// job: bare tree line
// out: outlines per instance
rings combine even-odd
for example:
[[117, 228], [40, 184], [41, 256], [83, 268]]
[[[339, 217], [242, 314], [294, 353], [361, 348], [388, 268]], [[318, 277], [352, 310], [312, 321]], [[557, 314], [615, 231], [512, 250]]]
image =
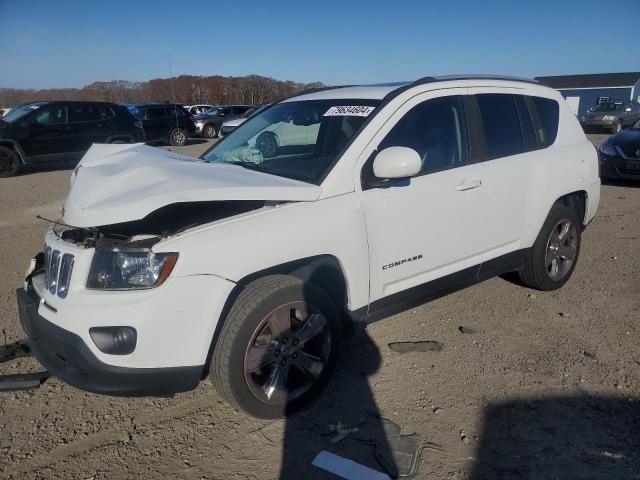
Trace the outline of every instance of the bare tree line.
[[247, 104], [256, 105], [272, 102], [291, 95], [308, 88], [322, 87], [322, 83], [303, 84], [290, 81], [282, 81], [257, 75], [238, 77], [181, 75], [177, 77], [153, 79], [145, 82], [133, 82], [121, 80], [105, 82], [96, 82], [81, 88], [49, 89], [38, 90], [30, 89], [16, 89], [0, 88], [0, 107], [8, 107], [21, 103], [42, 100], [79, 100], [106, 101], [118, 103], [128, 103], [150, 101], [174, 101], [185, 104]]

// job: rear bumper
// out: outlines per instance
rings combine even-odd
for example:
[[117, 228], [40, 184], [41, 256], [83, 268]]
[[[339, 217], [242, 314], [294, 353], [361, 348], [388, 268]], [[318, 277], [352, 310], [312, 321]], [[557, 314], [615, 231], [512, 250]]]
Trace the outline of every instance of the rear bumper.
[[17, 297], [21, 326], [29, 337], [31, 347], [36, 357], [48, 371], [70, 385], [92, 392], [113, 395], [165, 395], [194, 389], [198, 385], [204, 366], [169, 367], [165, 368], [132, 368], [109, 365], [99, 360], [79, 336], [50, 322], [38, 314], [40, 299], [33, 290], [17, 289]]

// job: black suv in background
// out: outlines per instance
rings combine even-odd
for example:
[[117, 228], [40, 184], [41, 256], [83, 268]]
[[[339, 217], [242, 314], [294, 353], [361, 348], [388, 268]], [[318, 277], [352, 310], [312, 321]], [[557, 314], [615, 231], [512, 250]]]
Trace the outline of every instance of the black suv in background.
[[196, 128], [194, 124], [192, 115], [187, 112], [181, 105], [166, 103], [140, 103], [125, 105], [129, 111], [142, 122], [146, 141], [149, 142], [161, 142], [170, 144], [174, 146], [180, 146], [184, 145], [189, 137], [194, 135]]
[[194, 117], [197, 135], [201, 135], [206, 138], [212, 138], [217, 137], [221, 126], [226, 121], [240, 117], [253, 107], [249, 105], [222, 105], [213, 107], [205, 112]]
[[6, 115], [0, 119], [0, 178], [15, 175], [22, 165], [60, 160], [79, 160], [93, 143], [132, 143], [144, 141], [142, 124], [123, 107], [112, 103], [68, 101], [54, 101], [22, 104], [14, 108]]

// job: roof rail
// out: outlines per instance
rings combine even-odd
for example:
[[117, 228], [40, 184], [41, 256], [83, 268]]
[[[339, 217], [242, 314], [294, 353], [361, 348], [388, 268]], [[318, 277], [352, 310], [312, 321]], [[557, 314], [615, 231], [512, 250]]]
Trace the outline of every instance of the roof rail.
[[523, 77], [501, 75], [479, 74], [461, 74], [459, 75], [431, 76], [423, 77], [413, 82], [411, 86], [437, 82], [459, 80], [496, 80], [515, 81], [541, 85], [537, 80]]
[[336, 86], [332, 86], [318, 87], [306, 89], [286, 98], [287, 99], [318, 92], [330, 90], [350, 87], [357, 86], [355, 85], [338, 85]]

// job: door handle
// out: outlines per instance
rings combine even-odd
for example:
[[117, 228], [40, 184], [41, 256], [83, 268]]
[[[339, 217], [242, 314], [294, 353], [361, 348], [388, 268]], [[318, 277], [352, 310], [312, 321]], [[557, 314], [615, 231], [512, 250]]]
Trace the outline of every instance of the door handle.
[[455, 187], [456, 192], [457, 191], [465, 191], [477, 188], [479, 188], [482, 184], [481, 180], [474, 180], [470, 181], [466, 181], [459, 184]]

